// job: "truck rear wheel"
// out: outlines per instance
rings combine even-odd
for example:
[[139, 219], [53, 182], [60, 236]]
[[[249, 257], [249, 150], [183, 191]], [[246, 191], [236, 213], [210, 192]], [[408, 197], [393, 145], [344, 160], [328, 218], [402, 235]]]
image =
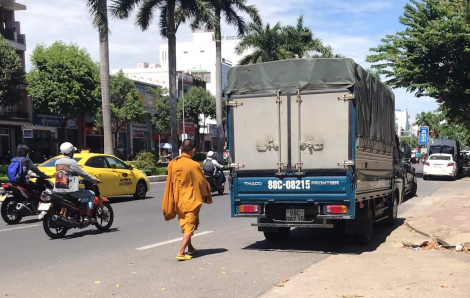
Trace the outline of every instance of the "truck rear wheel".
[[398, 199], [396, 193], [392, 193], [394, 194], [391, 194], [391, 198], [393, 201], [389, 203], [389, 208], [387, 209], [388, 217], [386, 220], [386, 223], [391, 226], [393, 226], [395, 223], [397, 218], [398, 210]]
[[288, 239], [290, 232], [290, 228], [288, 227], [282, 227], [277, 229], [279, 230], [276, 232], [269, 232], [265, 231], [263, 232], [266, 239], [266, 240], [271, 241], [284, 241]]
[[356, 241], [361, 245], [367, 246], [370, 242], [372, 238], [373, 230], [373, 215], [372, 208], [369, 207], [368, 213], [367, 216], [367, 232], [364, 234], [357, 234], [356, 237]]

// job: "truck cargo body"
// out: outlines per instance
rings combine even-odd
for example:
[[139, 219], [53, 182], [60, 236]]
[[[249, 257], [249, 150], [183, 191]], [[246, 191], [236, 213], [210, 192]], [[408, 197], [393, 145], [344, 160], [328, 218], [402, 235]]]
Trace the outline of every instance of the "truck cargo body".
[[[372, 222], [389, 218], [388, 209], [393, 207], [394, 193], [397, 189], [394, 182], [394, 104], [393, 95], [385, 86], [375, 94], [367, 88], [366, 83], [379, 84], [364, 72], [359, 74], [362, 68], [349, 59], [319, 59], [315, 61], [300, 59], [242, 67], [235, 67], [230, 73], [229, 89], [231, 93], [229, 104], [229, 148], [232, 161], [231, 186], [232, 217], [253, 217], [259, 219], [253, 225], [270, 237], [292, 227], [331, 228], [340, 221], [346, 221], [346, 231], [353, 234], [370, 234]], [[262, 73], [273, 73], [269, 70], [283, 69], [279, 77], [257, 82]], [[334, 69], [333, 74], [323, 75], [319, 70]], [[364, 77], [360, 83], [355, 81], [358, 75]], [[306, 83], [303, 87], [298, 83], [303, 77]], [[323, 84], [315, 84], [317, 76]], [[289, 70], [299, 70], [291, 76]], [[337, 80], [333, 85], [329, 78]], [[369, 209], [373, 213], [370, 219]]]

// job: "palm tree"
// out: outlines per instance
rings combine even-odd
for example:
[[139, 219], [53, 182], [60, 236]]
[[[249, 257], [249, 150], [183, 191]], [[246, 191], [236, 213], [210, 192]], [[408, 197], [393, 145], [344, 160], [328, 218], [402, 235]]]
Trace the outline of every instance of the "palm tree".
[[315, 36], [310, 29], [304, 26], [303, 21], [303, 16], [300, 16], [297, 21], [297, 26], [286, 26], [282, 28], [282, 33], [284, 37], [285, 42], [283, 47], [288, 51], [295, 55], [296, 58], [304, 58], [313, 57], [317, 55], [324, 56], [331, 56], [331, 47], [323, 45], [321, 39], [313, 37]]
[[204, 2], [208, 4], [212, 11], [209, 19], [205, 18], [205, 15], [195, 15], [192, 24], [193, 29], [199, 28], [202, 26], [209, 30], [213, 30], [215, 35], [216, 57], [216, 110], [217, 132], [217, 149], [219, 161], [223, 161], [223, 144], [224, 136], [222, 114], [222, 56], [221, 52], [222, 46], [221, 23], [222, 13], [225, 17], [226, 23], [236, 27], [238, 36], [244, 35], [247, 29], [245, 21], [238, 13], [246, 13], [255, 24], [261, 25], [262, 23], [256, 7], [252, 5], [248, 6], [246, 4], [246, 0], [204, 0]]
[[[169, 69], [169, 93], [170, 109], [172, 146], [172, 154], [175, 158], [179, 153], [177, 125], [177, 96], [176, 79], [177, 75], [176, 68], [176, 33], [179, 25], [186, 21], [186, 17], [192, 17], [198, 15], [205, 19], [210, 19], [210, 12], [206, 4], [199, 0], [113, 0], [111, 7], [111, 14], [120, 19], [127, 19], [132, 11], [138, 7], [136, 21], [136, 25], [140, 27], [142, 31], [147, 30], [151, 22], [159, 10], [159, 16], [160, 34], [164, 37], [168, 39]], [[177, 9], [186, 13], [181, 15], [174, 13]]]
[[330, 44], [325, 46], [319, 38], [315, 38], [311, 30], [303, 25], [303, 16], [299, 16], [296, 26], [288, 26], [282, 27], [278, 22], [272, 29], [268, 23], [264, 28], [262, 25], [250, 24], [248, 27], [248, 32], [244, 37], [236, 49], [237, 54], [241, 55], [246, 49], [253, 49], [252, 53], [245, 56], [240, 62], [241, 65], [295, 58], [339, 58], [343, 56], [333, 54]]
[[103, 124], [104, 146], [104, 154], [113, 154], [112, 132], [111, 121], [110, 96], [109, 87], [109, 54], [108, 35], [109, 33], [107, 11], [107, 0], [87, 0], [87, 7], [89, 8], [89, 12], [93, 20], [94, 27], [98, 29], [99, 34], [100, 52], [100, 75], [101, 85], [102, 107]]
[[264, 26], [252, 23], [247, 26], [247, 33], [243, 38], [235, 50], [238, 55], [242, 55], [247, 49], [253, 49], [252, 53], [245, 56], [239, 61], [240, 65], [252, 64], [293, 58], [294, 54], [284, 48], [284, 38], [281, 33], [281, 24], [278, 22], [272, 29], [269, 23]]

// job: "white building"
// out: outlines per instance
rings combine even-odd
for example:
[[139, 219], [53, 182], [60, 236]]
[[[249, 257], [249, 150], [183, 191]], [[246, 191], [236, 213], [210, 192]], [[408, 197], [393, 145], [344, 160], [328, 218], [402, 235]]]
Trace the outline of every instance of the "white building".
[[[176, 54], [177, 70], [192, 74], [201, 78], [206, 81], [206, 89], [216, 96], [216, 86], [215, 82], [216, 68], [216, 53], [214, 32], [210, 31], [205, 32], [192, 32], [192, 41], [179, 43], [176, 44]], [[224, 36], [222, 39], [222, 90], [226, 92], [228, 85], [228, 79], [227, 74], [232, 65], [238, 64], [243, 55], [239, 56], [235, 53], [235, 47], [240, 43], [240, 38], [233, 36]], [[168, 43], [159, 45], [160, 62], [162, 69], [168, 69]]]
[[396, 131], [399, 136], [404, 136], [402, 135], [408, 136], [410, 131], [409, 116], [407, 109], [404, 110], [404, 111], [397, 109], [395, 111]]

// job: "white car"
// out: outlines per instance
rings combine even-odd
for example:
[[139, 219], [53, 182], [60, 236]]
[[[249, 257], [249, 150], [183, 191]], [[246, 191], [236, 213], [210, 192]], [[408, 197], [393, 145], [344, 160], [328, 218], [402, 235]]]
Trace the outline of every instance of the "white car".
[[453, 159], [452, 154], [439, 153], [431, 154], [427, 160], [424, 164], [423, 175], [423, 179], [426, 180], [431, 176], [449, 177], [453, 180], [455, 180], [458, 173], [458, 165]]

